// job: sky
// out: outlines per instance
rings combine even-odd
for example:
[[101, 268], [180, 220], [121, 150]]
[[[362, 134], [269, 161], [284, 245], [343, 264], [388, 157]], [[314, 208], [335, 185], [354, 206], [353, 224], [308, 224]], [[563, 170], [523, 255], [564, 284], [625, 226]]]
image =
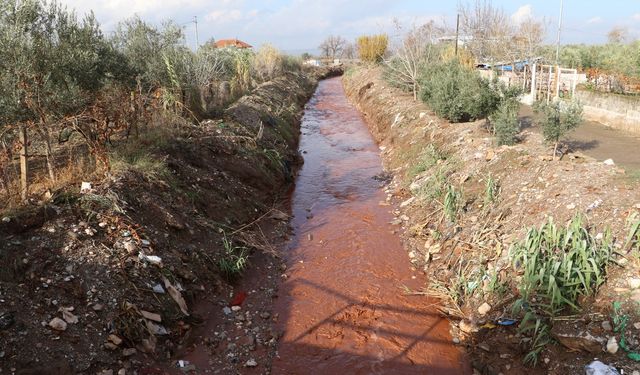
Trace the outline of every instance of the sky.
[[[159, 25], [165, 20], [171, 19], [184, 28], [188, 46], [195, 47], [195, 30], [194, 17], [197, 16], [200, 45], [211, 38], [217, 39], [238, 38], [255, 46], [268, 42], [289, 53], [314, 52], [327, 35], [338, 35], [353, 41], [358, 35], [385, 32], [394, 35], [393, 19], [397, 19], [404, 26], [417, 25], [433, 20], [454, 26], [459, 1], [455, 0], [269, 0], [260, 1], [240, 0], [110, 0], [87, 1], [83, 0], [60, 0], [64, 4], [75, 9], [79, 15], [93, 10], [105, 33], [112, 33], [118, 21], [136, 15], [153, 24]], [[564, 0], [563, 26], [561, 36], [561, 43], [605, 43], [607, 32], [614, 27], [627, 27], [632, 38], [640, 38], [640, 0]], [[554, 44], [557, 34], [560, 5], [560, 0], [521, 1], [493, 0], [493, 5], [501, 8], [517, 22], [528, 17], [543, 20], [547, 26], [547, 42]]]

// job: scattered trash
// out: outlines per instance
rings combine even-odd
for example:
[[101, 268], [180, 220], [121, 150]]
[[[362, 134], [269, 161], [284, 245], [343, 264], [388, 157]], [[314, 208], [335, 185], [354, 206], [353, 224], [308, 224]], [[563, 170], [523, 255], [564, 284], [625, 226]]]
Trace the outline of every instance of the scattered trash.
[[611, 159], [607, 159], [602, 163], [609, 166], [614, 166], [615, 164], [615, 162]]
[[181, 369], [183, 372], [187, 373], [191, 371], [196, 371], [196, 366], [192, 364], [188, 361], [184, 360], [179, 360], [177, 364], [177, 367]]
[[184, 315], [189, 316], [187, 305], [179, 290], [174, 287], [166, 277], [163, 277], [163, 281], [165, 285], [165, 287], [169, 294], [174, 300], [178, 305]]
[[82, 182], [81, 185], [80, 193], [83, 194], [91, 193], [92, 190], [92, 186], [91, 182]]
[[9, 223], [11, 220], [11, 218], [9, 217], [3, 217], [2, 220], [3, 223]]
[[150, 256], [140, 252], [138, 256], [139, 259], [147, 262], [154, 265], [160, 265], [162, 264], [162, 260], [160, 257], [153, 255]]
[[246, 298], [247, 297], [247, 293], [243, 291], [240, 291], [235, 294], [230, 303], [230, 306], [241, 306]]
[[252, 358], [252, 359], [247, 360], [247, 362], [245, 364], [246, 367], [256, 367], [258, 365], [256, 360]]
[[620, 375], [620, 373], [613, 367], [605, 364], [599, 361], [594, 361], [585, 367], [586, 375]]
[[232, 312], [231, 308], [225, 306], [223, 309], [223, 313], [226, 315], [230, 315]]
[[501, 318], [496, 321], [496, 322], [498, 325], [505, 326], [509, 326], [513, 325], [518, 322], [517, 321], [513, 319], [505, 319]]
[[588, 212], [593, 210], [600, 206], [603, 202], [603, 200], [601, 199], [597, 199], [587, 207], [586, 210]]
[[153, 291], [154, 292], [158, 294], [165, 294], [166, 292], [162, 286], [161, 284], [157, 284], [152, 287]]

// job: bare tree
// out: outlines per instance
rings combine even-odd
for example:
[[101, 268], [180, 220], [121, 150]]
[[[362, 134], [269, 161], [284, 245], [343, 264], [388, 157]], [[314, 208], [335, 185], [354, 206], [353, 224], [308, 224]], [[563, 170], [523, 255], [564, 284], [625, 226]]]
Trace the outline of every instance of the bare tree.
[[346, 43], [343, 48], [341, 53], [341, 57], [345, 59], [355, 59], [357, 54], [357, 51], [356, 46], [352, 43]]
[[530, 59], [534, 58], [538, 54], [539, 50], [543, 43], [546, 33], [546, 29], [544, 21], [538, 21], [531, 17], [529, 17], [522, 21], [517, 27], [518, 32], [514, 37], [515, 51], [518, 55], [518, 58]]
[[472, 3], [460, 4], [459, 11], [461, 18], [460, 28], [463, 35], [468, 38], [467, 48], [471, 51], [478, 61], [493, 63], [506, 58], [510, 49], [514, 32], [514, 28], [510, 18], [501, 8], [494, 7], [491, 0], [476, 0]]
[[[417, 94], [419, 90], [418, 79], [421, 72], [429, 62], [433, 62], [438, 59], [439, 53], [435, 45], [439, 36], [443, 36], [446, 28], [437, 26], [434, 21], [430, 22], [421, 26], [414, 25], [405, 35], [401, 42], [396, 46], [392, 57], [386, 60], [385, 63], [396, 83], [406, 87], [413, 93], [414, 99], [417, 99]], [[399, 22], [395, 21], [396, 27], [399, 35], [403, 32], [402, 27]]]
[[624, 27], [616, 26], [608, 32], [607, 37], [609, 43], [618, 44], [622, 44], [626, 42], [629, 36], [629, 32], [628, 28]]
[[347, 43], [345, 39], [339, 36], [332, 36], [334, 35], [328, 37], [320, 44], [319, 48], [321, 51], [323, 56], [327, 58], [334, 58], [340, 55], [344, 48]]

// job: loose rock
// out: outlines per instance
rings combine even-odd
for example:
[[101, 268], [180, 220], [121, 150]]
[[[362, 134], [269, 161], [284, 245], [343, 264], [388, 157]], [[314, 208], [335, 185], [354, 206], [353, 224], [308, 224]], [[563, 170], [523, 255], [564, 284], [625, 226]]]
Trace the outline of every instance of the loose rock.
[[65, 331], [67, 328], [67, 323], [63, 320], [57, 317], [51, 320], [48, 325], [53, 329], [59, 331]]

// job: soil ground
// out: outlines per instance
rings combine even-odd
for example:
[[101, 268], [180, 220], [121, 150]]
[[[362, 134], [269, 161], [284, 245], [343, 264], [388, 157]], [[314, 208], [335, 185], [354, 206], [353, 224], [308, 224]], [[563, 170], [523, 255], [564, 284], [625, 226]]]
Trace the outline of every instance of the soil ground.
[[[629, 132], [612, 128], [593, 121], [583, 121], [578, 128], [571, 132], [565, 139], [565, 143], [574, 151], [580, 151], [600, 161], [611, 159], [617, 164], [625, 168], [628, 173], [635, 173], [640, 171], [640, 156], [637, 152], [640, 148], [640, 136], [634, 133]], [[539, 133], [541, 131], [534, 120], [534, 114], [530, 106], [523, 105], [519, 114], [525, 129], [530, 128]]]
[[[624, 247], [628, 229], [627, 220], [639, 211], [640, 195], [636, 178], [617, 166], [606, 165], [597, 159], [617, 158], [619, 164], [636, 165], [632, 155], [636, 139], [619, 136], [595, 139], [610, 131], [589, 124], [571, 136], [582, 143], [584, 151], [570, 150], [562, 160], [552, 160], [550, 147], [545, 145], [536, 127], [525, 127], [520, 135], [522, 141], [514, 146], [496, 147], [483, 121], [453, 124], [438, 118], [423, 104], [385, 82], [379, 69], [360, 67], [345, 72], [344, 81], [349, 98], [363, 111], [373, 134], [379, 142], [386, 168], [395, 177], [388, 189], [388, 198], [402, 207], [396, 213], [405, 244], [415, 267], [424, 271], [429, 281], [425, 289], [415, 292], [442, 296], [443, 312], [452, 318], [452, 336], [468, 349], [475, 370], [483, 374], [584, 374], [584, 366], [596, 358], [627, 372], [639, 369], [640, 365], [620, 350], [615, 354], [608, 353], [604, 344], [612, 337], [620, 338], [620, 332], [613, 332], [612, 302], [621, 302], [621, 312], [629, 321], [625, 330], [626, 342], [631, 351], [638, 351], [640, 345], [639, 322], [640, 301], [636, 281], [639, 275], [637, 254]], [[582, 214], [590, 230], [596, 233], [610, 229], [619, 251], [607, 268], [607, 280], [594, 297], [582, 299], [582, 311], [567, 311], [551, 323], [551, 343], [539, 353], [536, 367], [524, 365], [523, 358], [529, 353], [531, 340], [517, 328], [520, 316], [513, 316], [511, 305], [518, 297], [518, 290], [514, 285], [520, 275], [509, 259], [509, 246], [524, 236], [528, 227], [538, 227], [552, 216], [561, 226], [578, 213]], [[462, 201], [454, 223], [443, 214], [442, 189], [449, 185], [461, 193]], [[498, 181], [500, 198], [489, 204], [484, 197], [488, 175]], [[497, 295], [493, 295], [493, 287], [486, 281], [489, 274], [497, 275], [498, 284], [507, 286]], [[417, 169], [429, 154], [437, 155], [425, 166]], [[515, 319], [515, 325], [500, 325], [505, 319]], [[590, 346], [588, 351], [575, 342]]]
[[[133, 147], [124, 145], [121, 151], [130, 165], [115, 176], [93, 180], [91, 190], [81, 192], [78, 185], [67, 186], [3, 216], [0, 225], [0, 374], [98, 374], [235, 373], [245, 371], [268, 371], [279, 335], [273, 329], [269, 307], [281, 266], [274, 244], [287, 234], [286, 196], [299, 160], [297, 149], [299, 120], [302, 107], [312, 93], [316, 82], [306, 75], [291, 73], [262, 85], [230, 107], [222, 119], [155, 129], [163, 136], [156, 139], [142, 138]], [[251, 254], [249, 268], [255, 273], [241, 282], [223, 266]], [[207, 353], [204, 362], [198, 353]]]

